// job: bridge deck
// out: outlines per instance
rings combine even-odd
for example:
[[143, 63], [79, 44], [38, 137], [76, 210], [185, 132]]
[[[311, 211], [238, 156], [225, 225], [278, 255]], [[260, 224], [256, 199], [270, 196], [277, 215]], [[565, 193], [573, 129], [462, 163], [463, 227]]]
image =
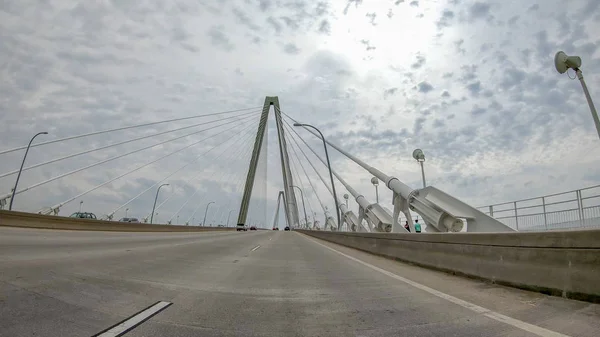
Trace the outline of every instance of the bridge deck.
[[[600, 328], [600, 305], [563, 299], [494, 285], [411, 266], [329, 243], [321, 242], [293, 232], [138, 233], [57, 231], [0, 227], [0, 336], [90, 336], [113, 325], [159, 301], [167, 301], [173, 304], [128, 333], [127, 336], [433, 336], [526, 336], [547, 335], [551, 331], [573, 336], [596, 336]], [[501, 314], [515, 319], [503, 323]], [[418, 282], [422, 287], [416, 287], [409, 282]]]

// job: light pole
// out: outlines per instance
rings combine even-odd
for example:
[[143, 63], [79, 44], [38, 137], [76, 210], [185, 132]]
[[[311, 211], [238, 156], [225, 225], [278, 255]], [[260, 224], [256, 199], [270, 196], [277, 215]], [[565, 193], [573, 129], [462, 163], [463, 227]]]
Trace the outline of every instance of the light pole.
[[179, 215], [177, 215], [176, 220], [176, 224], [179, 224]]
[[291, 186], [297, 188], [300, 192], [302, 200], [303, 212], [304, 212], [305, 222], [306, 226], [308, 223], [307, 216], [305, 207], [305, 203], [303, 195], [303, 192], [301, 188], [295, 185], [293, 185]]
[[150, 222], [151, 225], [153, 222], [154, 213], [158, 196], [160, 189], [164, 186], [169, 186], [169, 184], [163, 184], [159, 186], [156, 193], [154, 204], [152, 211]]
[[348, 194], [344, 194], [343, 196], [345, 200], [346, 207], [348, 207], [348, 202], [349, 196]]
[[202, 224], [202, 226], [205, 226], [205, 222], [208, 210], [208, 209], [211, 203], [212, 204], [216, 202], [212, 201], [208, 203], [205, 210], [204, 218]]
[[82, 209], [83, 200], [81, 200], [80, 203], [79, 209], [79, 213], [81, 213]]
[[422, 177], [423, 188], [425, 188], [426, 187], [426, 183], [424, 169], [424, 165], [425, 157], [423, 151], [420, 149], [415, 149], [413, 152], [413, 158], [419, 162], [421, 167]]
[[580, 69], [582, 62], [580, 57], [576, 56], [570, 56], [566, 55], [563, 51], [559, 51], [555, 56], [554, 62], [557, 71], [562, 74], [566, 72], [569, 68], [575, 70], [577, 77], [580, 81], [593, 118], [598, 135], [600, 138], [600, 121], [595, 107]]
[[323, 142], [329, 173], [331, 181], [332, 189], [333, 193], [333, 197], [336, 209], [337, 222], [339, 227], [341, 224], [340, 219], [339, 208], [336, 191], [332, 172], [331, 167], [330, 160], [328, 155], [327, 144], [325, 139], [321, 131], [317, 128], [311, 125], [307, 124], [297, 123], [292, 124], [297, 127], [301, 126], [304, 127], [308, 127], [312, 128], [318, 132]]
[[231, 212], [235, 211], [235, 209], [231, 210], [230, 209], [228, 216], [226, 226], [229, 227], [229, 221], [231, 214]]
[[125, 216], [127, 219], [128, 215], [128, 212], [129, 208], [126, 208], [125, 212]]
[[373, 177], [371, 178], [371, 182], [374, 186], [376, 191], [376, 203], [379, 203], [378, 186], [379, 181], [377, 177]]
[[48, 134], [48, 132], [40, 132], [36, 134], [30, 139], [30, 140], [25, 153], [18, 173], [12, 193], [9, 205], [9, 210], [12, 210], [12, 207], [17, 189], [18, 184], [23, 168], [28, 152], [33, 141], [38, 135], [44, 134]]

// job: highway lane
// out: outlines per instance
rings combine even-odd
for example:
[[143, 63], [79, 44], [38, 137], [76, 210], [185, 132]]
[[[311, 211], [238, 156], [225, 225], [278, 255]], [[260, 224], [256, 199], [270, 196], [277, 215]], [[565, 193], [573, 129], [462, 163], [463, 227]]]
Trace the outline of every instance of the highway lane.
[[[600, 328], [600, 306], [498, 286], [419, 268], [310, 238], [294, 232], [129, 233], [58, 231], [11, 228], [0, 228], [0, 336], [91, 336], [159, 301], [172, 302], [170, 306], [124, 336], [533, 336], [555, 332], [570, 336], [596, 336]], [[452, 302], [446, 295], [489, 310], [477, 313], [471, 308]], [[490, 312], [511, 317], [509, 324], [490, 317]], [[408, 284], [402, 279], [416, 282], [439, 293], [432, 293]]]

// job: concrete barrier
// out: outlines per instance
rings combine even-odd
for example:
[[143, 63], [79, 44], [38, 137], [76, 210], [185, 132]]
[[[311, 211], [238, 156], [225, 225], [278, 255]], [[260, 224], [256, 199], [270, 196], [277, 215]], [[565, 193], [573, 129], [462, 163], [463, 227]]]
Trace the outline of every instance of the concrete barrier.
[[123, 222], [73, 218], [12, 211], [0, 210], [0, 226], [21, 227], [48, 229], [77, 230], [104, 231], [148, 232], [188, 232], [211, 231], [227, 231], [233, 230], [236, 228], [220, 227], [207, 227], [191, 226], [169, 225], [154, 225], [142, 223], [129, 223]]
[[366, 233], [351, 233], [299, 230], [299, 232], [321, 239], [375, 254], [446, 272], [491, 281], [495, 283], [536, 291], [547, 294], [600, 303], [600, 230], [553, 231], [548, 232], [480, 233], [457, 233], [453, 234], [431, 233], [414, 234]]

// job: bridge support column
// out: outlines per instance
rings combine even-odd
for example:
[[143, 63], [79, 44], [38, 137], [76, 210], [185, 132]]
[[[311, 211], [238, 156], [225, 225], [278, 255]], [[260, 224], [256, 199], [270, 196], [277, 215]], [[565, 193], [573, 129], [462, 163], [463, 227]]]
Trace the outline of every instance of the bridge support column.
[[256, 173], [260, 153], [264, 138], [270, 108], [274, 105], [274, 112], [278, 135], [282, 172], [284, 188], [284, 207], [286, 214], [286, 218], [290, 227], [298, 227], [299, 223], [298, 209], [293, 187], [293, 181], [289, 163], [289, 159], [282, 121], [278, 98], [277, 96], [271, 97], [267, 96], [264, 103], [251, 158], [238, 218], [238, 225], [244, 225], [248, 214], [248, 210]]

